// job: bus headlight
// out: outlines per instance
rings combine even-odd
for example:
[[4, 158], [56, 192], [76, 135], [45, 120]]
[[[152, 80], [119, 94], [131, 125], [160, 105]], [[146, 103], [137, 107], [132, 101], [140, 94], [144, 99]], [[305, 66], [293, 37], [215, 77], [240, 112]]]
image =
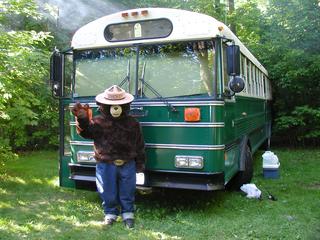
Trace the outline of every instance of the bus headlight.
[[187, 168], [189, 166], [188, 162], [188, 158], [185, 156], [176, 156], [175, 159], [175, 167], [180, 168]]
[[77, 154], [77, 161], [80, 162], [94, 162], [96, 161], [94, 157], [94, 152], [86, 151], [78, 151]]
[[187, 168], [202, 169], [203, 167], [203, 157], [201, 156], [177, 156], [179, 155], [175, 156], [175, 167], [180, 168]]
[[195, 156], [197, 157], [189, 157], [189, 167], [192, 168], [202, 169], [203, 167], [203, 157], [199, 156], [200, 157]]

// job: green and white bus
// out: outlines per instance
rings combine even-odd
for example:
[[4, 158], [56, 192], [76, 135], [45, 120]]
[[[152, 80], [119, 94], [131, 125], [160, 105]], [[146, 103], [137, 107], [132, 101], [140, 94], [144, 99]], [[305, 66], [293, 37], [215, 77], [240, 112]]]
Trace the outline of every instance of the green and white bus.
[[95, 100], [96, 95], [112, 85], [118, 85], [135, 96], [130, 112], [140, 123], [144, 134], [147, 157], [145, 181], [139, 188], [174, 188], [210, 191], [224, 188], [229, 182], [239, 186], [251, 180], [253, 171], [252, 155], [261, 145], [270, 140], [271, 132], [271, 87], [266, 70], [226, 25], [207, 15], [183, 10], [159, 8], [144, 8], [124, 11], [106, 16], [89, 23], [76, 31], [72, 39], [71, 48], [64, 52], [54, 51], [51, 58], [51, 78], [53, 95], [59, 99], [60, 129], [60, 186], [82, 188], [95, 184], [95, 160], [93, 154], [93, 142], [79, 136], [76, 132], [75, 120], [70, 110], [76, 102], [87, 103], [93, 110], [94, 115], [99, 114]]

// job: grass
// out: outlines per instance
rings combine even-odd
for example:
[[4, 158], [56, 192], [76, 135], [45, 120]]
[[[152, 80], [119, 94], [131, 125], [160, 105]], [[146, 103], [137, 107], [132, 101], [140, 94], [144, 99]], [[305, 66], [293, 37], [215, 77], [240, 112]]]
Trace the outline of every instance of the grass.
[[262, 152], [255, 153], [255, 174], [252, 182], [266, 194], [266, 188], [277, 197], [277, 201], [268, 200], [265, 194], [263, 200], [247, 199], [241, 192], [219, 191], [210, 193], [202, 192], [176, 190], [156, 192], [149, 195], [137, 195], [136, 206], [136, 228], [132, 230], [126, 230], [120, 221], [111, 227], [102, 226], [101, 222], [103, 215], [100, 200], [97, 193], [58, 187], [58, 172], [57, 153], [47, 151], [28, 153], [15, 160], [9, 161], [0, 171], [0, 239], [130, 239], [320, 239], [320, 181], [319, 177], [320, 165], [320, 150], [291, 150], [279, 149], [275, 151], [281, 162], [281, 179], [273, 180], [262, 178], [261, 157]]

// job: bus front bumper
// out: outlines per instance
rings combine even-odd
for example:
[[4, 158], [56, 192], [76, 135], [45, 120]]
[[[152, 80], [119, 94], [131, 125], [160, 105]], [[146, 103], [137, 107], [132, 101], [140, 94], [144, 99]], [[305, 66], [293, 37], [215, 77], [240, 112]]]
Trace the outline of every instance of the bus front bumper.
[[[171, 171], [161, 170], [147, 170], [145, 173], [145, 183], [142, 185], [137, 185], [137, 188], [150, 187], [164, 188], [187, 189], [193, 190], [212, 191], [217, 190], [224, 189], [224, 174], [221, 172], [214, 173], [192, 172]], [[96, 179], [95, 174], [95, 165], [69, 163], [70, 173], [70, 178], [76, 182], [88, 182], [95, 183]]]

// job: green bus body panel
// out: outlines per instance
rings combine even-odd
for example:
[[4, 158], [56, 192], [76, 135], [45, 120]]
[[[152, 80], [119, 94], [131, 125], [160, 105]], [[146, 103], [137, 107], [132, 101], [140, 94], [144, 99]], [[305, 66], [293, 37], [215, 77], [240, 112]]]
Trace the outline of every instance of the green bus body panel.
[[[266, 120], [268, 116], [266, 113], [266, 100], [262, 99], [245, 97], [241, 96], [236, 96], [235, 102], [226, 102], [225, 107], [226, 116], [225, 121], [225, 138], [224, 140], [226, 144], [229, 144], [245, 135], [249, 135], [251, 146], [256, 149], [256, 145], [258, 145], [260, 140], [265, 138], [266, 134], [265, 130]], [[257, 141], [256, 134], [261, 136], [259, 141]]]
[[270, 103], [264, 99], [241, 96], [236, 96], [234, 100], [226, 100], [225, 107], [225, 118], [224, 141], [226, 144], [225, 176], [226, 183], [239, 171], [240, 149], [240, 144], [242, 139], [246, 136], [248, 137], [252, 153], [254, 153], [262, 143], [266, 140], [270, 133], [268, 135], [268, 126], [271, 127], [271, 118]]
[[[168, 127], [156, 126], [142, 126], [143, 133], [145, 142], [155, 144], [179, 144], [202, 145], [222, 145], [223, 127], [178, 127], [172, 126]], [[72, 126], [71, 130], [72, 132], [72, 139], [75, 141], [88, 141], [77, 134], [75, 126]], [[143, 125], [143, 122], [140, 123]]]
[[71, 161], [71, 156], [63, 156], [61, 160], [60, 158], [60, 169], [59, 184], [60, 186], [74, 188], [75, 186], [74, 181], [69, 179], [70, 175], [70, 170], [68, 166], [68, 165]]
[[221, 139], [223, 128], [202, 128], [180, 127], [160, 127], [147, 126], [143, 127], [144, 142], [151, 143], [157, 143], [176, 144], [209, 145], [218, 145], [222, 144]]
[[[147, 163], [146, 167], [150, 170], [158, 170], [198, 172], [208, 172], [212, 173], [224, 171], [223, 129], [223, 123], [222, 119], [223, 113], [223, 101], [219, 106], [185, 106], [188, 107], [196, 107], [200, 108], [201, 118], [200, 122], [190, 123], [184, 121], [184, 106], [176, 106], [177, 112], [173, 112], [166, 106], [147, 106], [139, 107], [139, 103], [135, 103], [131, 108], [141, 108], [147, 113], [146, 116], [137, 118], [141, 125], [146, 145]], [[202, 169], [176, 168], [174, 162], [176, 155], [181, 155], [202, 156], [204, 159], [204, 166]], [[78, 135], [76, 131], [74, 116], [72, 117], [71, 136], [72, 141], [80, 141], [71, 146], [73, 157], [73, 162], [76, 162], [76, 151], [93, 151], [92, 146], [88, 146], [80, 145], [83, 143], [92, 142], [92, 140], [85, 139]], [[186, 149], [189, 145], [197, 147], [198, 145], [200, 149]], [[207, 146], [212, 147], [217, 145], [217, 149], [201, 149]], [[183, 145], [183, 149], [171, 149], [177, 145]], [[92, 113], [97, 114], [96, 107]], [[193, 124], [198, 125], [192, 127]], [[205, 126], [200, 125], [205, 124]]]

